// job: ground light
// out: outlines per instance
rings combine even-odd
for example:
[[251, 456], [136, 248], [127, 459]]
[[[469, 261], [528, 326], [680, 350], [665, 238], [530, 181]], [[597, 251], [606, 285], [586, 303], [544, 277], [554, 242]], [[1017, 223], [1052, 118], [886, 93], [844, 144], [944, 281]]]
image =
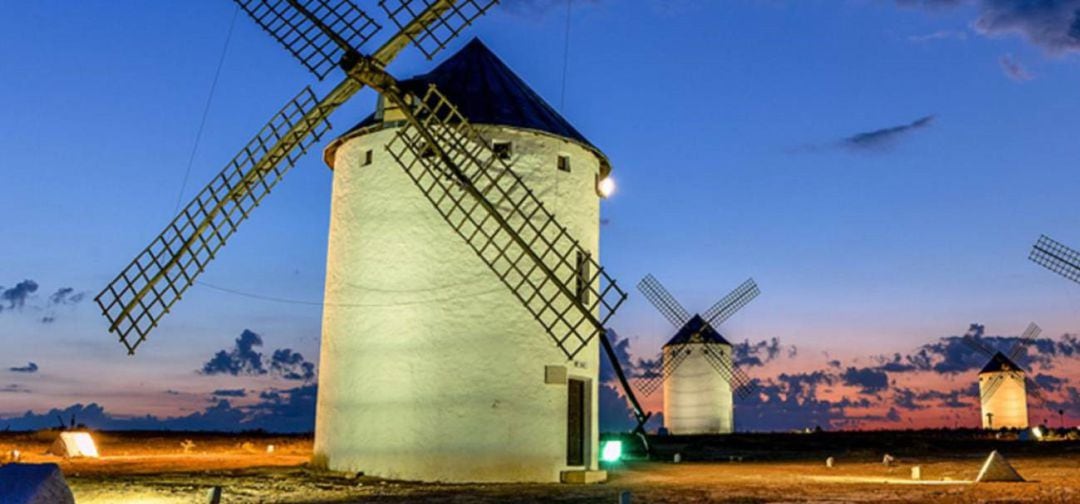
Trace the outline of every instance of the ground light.
[[58, 455], [68, 458], [84, 457], [95, 458], [99, 457], [99, 453], [92, 437], [88, 432], [78, 432], [69, 431], [60, 433], [58, 441], [53, 450]]
[[614, 463], [619, 461], [622, 456], [622, 442], [619, 440], [601, 441], [600, 448], [600, 461], [607, 463]]

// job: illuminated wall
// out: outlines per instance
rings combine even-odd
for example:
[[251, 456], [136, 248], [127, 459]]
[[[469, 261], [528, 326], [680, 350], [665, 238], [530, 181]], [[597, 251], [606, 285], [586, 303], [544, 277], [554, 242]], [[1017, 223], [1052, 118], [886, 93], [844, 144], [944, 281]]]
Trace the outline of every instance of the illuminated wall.
[[992, 383], [991, 379], [996, 376], [1002, 376], [1002, 384], [981, 404], [982, 424], [983, 428], [991, 428], [995, 429], [1009, 428], [1025, 429], [1029, 426], [1026, 396], [1026, 387], [1023, 374], [1016, 371], [1007, 372], [1001, 371], [979, 374], [980, 398], [988, 383]]
[[[670, 359], [673, 351], [691, 350], [691, 352], [664, 382], [664, 426], [673, 434], [705, 434], [728, 433], [733, 432], [733, 413], [732, 392], [730, 382], [709, 363], [704, 353], [705, 345], [698, 343], [681, 344], [664, 347], [664, 359]], [[721, 358], [731, 367], [731, 346], [724, 345], [724, 354]]]
[[[384, 148], [395, 129], [385, 129], [350, 138], [336, 151], [326, 278], [314, 462], [330, 469], [398, 479], [433, 481], [557, 481], [567, 466], [567, 385], [545, 383], [545, 366], [564, 366], [571, 377], [589, 379], [588, 467], [597, 468], [597, 388], [599, 344], [596, 338], [570, 363], [548, 334], [437, 212]], [[577, 239], [595, 255], [598, 250], [599, 202], [595, 187], [600, 162], [594, 154], [575, 143], [549, 135], [501, 127], [483, 127], [483, 134], [491, 140], [512, 142], [514, 168]], [[571, 173], [559, 172], [556, 167], [558, 154], [570, 156]]]

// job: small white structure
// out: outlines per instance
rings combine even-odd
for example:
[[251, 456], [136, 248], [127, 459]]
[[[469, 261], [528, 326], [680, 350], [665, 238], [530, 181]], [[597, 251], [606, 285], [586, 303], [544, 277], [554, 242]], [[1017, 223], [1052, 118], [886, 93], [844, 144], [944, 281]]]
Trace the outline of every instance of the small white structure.
[[50, 448], [49, 453], [66, 458], [96, 458], [100, 456], [92, 436], [87, 432], [69, 431], [61, 432]]
[[1026, 391], [1025, 374], [1023, 370], [1001, 352], [997, 352], [980, 372], [978, 376], [980, 392], [982, 425], [984, 429], [1001, 429], [1006, 428], [1025, 429], [1029, 426]]
[[[329, 146], [324, 157], [334, 172], [313, 463], [330, 469], [398, 479], [432, 481], [561, 481], [564, 472], [598, 470], [597, 400], [599, 341], [596, 336], [571, 362], [507, 287], [447, 223], [385, 148], [403, 124], [400, 115], [380, 101], [377, 112]], [[477, 39], [431, 72], [403, 83], [403, 87], [436, 84], [503, 156], [584, 248], [598, 257], [600, 199], [596, 185], [611, 171], [605, 157], [539, 97]]]
[[665, 379], [663, 385], [663, 406], [665, 427], [674, 435], [713, 434], [731, 433], [733, 429], [733, 399], [730, 375], [717, 371], [707, 352], [718, 353], [710, 357], [726, 363], [726, 369], [733, 369], [731, 344], [699, 315], [694, 315], [663, 347], [663, 361], [673, 360], [679, 354], [685, 354], [680, 363]]
[[988, 457], [982, 466], [976, 478], [975, 482], [1023, 482], [1025, 480], [998, 451], [994, 450]]

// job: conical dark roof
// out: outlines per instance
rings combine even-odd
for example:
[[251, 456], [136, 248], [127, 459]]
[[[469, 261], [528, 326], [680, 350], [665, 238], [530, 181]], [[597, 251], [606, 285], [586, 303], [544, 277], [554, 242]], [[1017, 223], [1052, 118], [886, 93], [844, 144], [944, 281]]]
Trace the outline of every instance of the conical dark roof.
[[[501, 125], [550, 133], [579, 143], [593, 151], [599, 156], [606, 172], [608, 162], [599, 150], [534, 91], [488, 48], [477, 37], [429, 72], [401, 82], [402, 89], [423, 96], [429, 84], [433, 84], [450, 100], [454, 103], [468, 120], [476, 124]], [[345, 138], [358, 130], [378, 123], [375, 114], [371, 114], [341, 137]], [[327, 150], [334, 150], [339, 142], [334, 142]]]
[[1022, 368], [1002, 353], [1000, 352], [996, 352], [989, 362], [983, 367], [979, 374], [1005, 371], [1023, 371]]
[[691, 343], [716, 343], [730, 345], [728, 341], [699, 315], [695, 314], [664, 346], [668, 346]]

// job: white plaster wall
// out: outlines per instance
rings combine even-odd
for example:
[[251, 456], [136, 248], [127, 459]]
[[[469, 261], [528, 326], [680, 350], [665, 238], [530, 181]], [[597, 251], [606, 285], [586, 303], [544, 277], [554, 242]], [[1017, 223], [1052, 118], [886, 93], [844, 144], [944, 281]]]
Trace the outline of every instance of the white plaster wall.
[[[985, 373], [979, 375], [980, 397], [992, 377], [999, 374], [1005, 374], [1004, 380], [991, 396], [982, 402], [981, 411], [983, 428], [991, 428], [995, 429], [1008, 428], [1026, 429], [1029, 425], [1026, 395], [1026, 385], [1022, 375], [1015, 373]], [[986, 415], [992, 413], [992, 419]]]
[[[670, 359], [673, 351], [692, 351], [664, 382], [664, 424], [672, 435], [729, 433], [733, 431], [733, 413], [732, 392], [730, 382], [709, 363], [704, 353], [705, 345], [696, 342], [680, 345], [672, 345], [664, 348], [664, 359]], [[722, 345], [724, 355], [720, 357], [731, 367], [731, 346]]]
[[[544, 365], [566, 365], [571, 377], [590, 379], [592, 404], [590, 468], [596, 469], [598, 344], [596, 338], [570, 362], [524, 307], [446, 223], [385, 149], [394, 129], [384, 129], [348, 140], [338, 149], [335, 160], [316, 425], [314, 463], [331, 469], [399, 479], [434, 481], [558, 481], [560, 471], [566, 470], [567, 385], [544, 384]], [[599, 201], [594, 186], [600, 163], [595, 155], [574, 143], [536, 132], [477, 126], [487, 138], [513, 142], [513, 166], [584, 247], [598, 257]], [[556, 155], [571, 156], [572, 173], [556, 170]], [[373, 149], [373, 164], [361, 167], [363, 152]]]

